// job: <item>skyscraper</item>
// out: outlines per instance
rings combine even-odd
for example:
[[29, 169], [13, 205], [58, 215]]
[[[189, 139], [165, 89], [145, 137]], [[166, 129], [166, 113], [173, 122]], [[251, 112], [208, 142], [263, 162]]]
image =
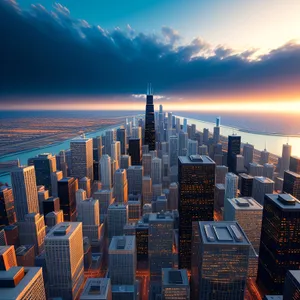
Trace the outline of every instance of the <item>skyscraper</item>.
[[128, 193], [131, 194], [142, 194], [142, 182], [144, 174], [142, 166], [130, 166], [127, 171], [128, 185]]
[[102, 147], [103, 149], [102, 142], [102, 136], [98, 136], [93, 138], [93, 160], [97, 162], [99, 162], [102, 156]]
[[50, 193], [52, 192], [51, 181], [51, 174], [52, 172], [56, 172], [56, 157], [51, 154], [47, 153], [43, 154], [40, 154], [36, 157], [32, 158], [34, 167], [35, 167], [36, 181], [37, 185], [44, 185], [46, 189], [50, 191]]
[[136, 237], [132, 235], [126, 236], [114, 236], [111, 241], [108, 252], [109, 252], [109, 269], [110, 277], [112, 285], [134, 285], [135, 283], [136, 267], [137, 263], [136, 242]]
[[112, 298], [111, 283], [109, 278], [88, 278], [86, 282], [82, 293], [80, 297], [80, 300], [112, 300]]
[[243, 151], [244, 161], [244, 165], [248, 170], [249, 166], [249, 163], [253, 162], [254, 150], [254, 146], [250, 144], [246, 143], [245, 145], [244, 143]]
[[15, 223], [16, 221], [16, 217], [13, 192], [11, 188], [5, 186], [1, 186], [0, 189], [0, 225], [10, 225]]
[[129, 146], [128, 153], [131, 157], [131, 161], [132, 165], [140, 165], [141, 163], [141, 150], [140, 139], [132, 138], [130, 138], [129, 141]]
[[181, 131], [179, 133], [179, 145], [178, 150], [179, 156], [186, 156], [188, 147], [188, 136], [187, 132]]
[[177, 169], [178, 163], [178, 137], [175, 135], [169, 137], [169, 161], [170, 159], [169, 167], [171, 168], [175, 166]]
[[149, 215], [149, 228], [148, 249], [149, 257], [150, 279], [152, 281], [160, 281], [162, 274], [162, 268], [172, 268], [172, 256], [173, 236], [174, 222], [172, 214], [163, 212], [161, 213], [153, 213]]
[[226, 199], [230, 198], [228, 199], [234, 198], [237, 196], [238, 182], [238, 176], [233, 173], [227, 173], [225, 179], [225, 193], [224, 204], [226, 200]]
[[257, 163], [251, 162], [253, 163], [249, 163], [249, 174], [254, 177], [255, 176], [263, 176], [264, 167], [261, 165]]
[[188, 151], [187, 152], [188, 156], [193, 155], [199, 154], [198, 153], [198, 141], [194, 140], [188, 139], [188, 149], [187, 149]]
[[107, 226], [109, 242], [115, 236], [122, 236], [123, 234], [123, 230], [124, 226], [128, 221], [128, 206], [124, 204], [120, 204], [112, 203], [108, 208], [108, 215]]
[[150, 203], [151, 203], [152, 199], [152, 180], [150, 176], [144, 176], [142, 180], [142, 192], [143, 204]]
[[118, 203], [127, 203], [128, 199], [128, 190], [127, 173], [125, 169], [118, 169], [115, 173], [114, 188], [115, 202]]
[[282, 155], [280, 169], [280, 176], [283, 177], [284, 175], [284, 171], [290, 170], [289, 169], [292, 146], [288, 144], [284, 144], [283, 147], [282, 151]]
[[107, 130], [105, 133], [105, 141], [104, 146], [105, 154], [109, 155], [110, 157], [111, 155], [111, 145], [116, 139], [116, 133], [115, 129], [110, 129], [112, 130]]
[[263, 165], [263, 176], [269, 178], [273, 180], [274, 178], [274, 174], [275, 166], [272, 164], [267, 163]]
[[220, 142], [220, 120], [218, 117], [216, 120], [216, 125], [213, 130], [213, 140], [214, 144], [216, 144]]
[[300, 174], [300, 158], [295, 156], [291, 156], [290, 159], [290, 163], [289, 170], [295, 173], [296, 173]]
[[60, 204], [62, 211], [63, 209], [64, 216], [64, 220], [67, 221], [72, 221], [70, 222], [76, 221], [76, 192], [78, 189], [78, 179], [76, 179], [72, 177], [62, 178], [58, 183], [58, 196], [60, 199]]
[[179, 215], [179, 268], [191, 269], [191, 248], [192, 226], [192, 222], [199, 221], [213, 220], [214, 202], [215, 169], [215, 163], [207, 156], [194, 155], [196, 156], [184, 157], [182, 156], [178, 157], [179, 191], [179, 208], [178, 206]]
[[284, 287], [283, 298], [285, 300], [291, 299], [289, 300], [295, 300], [300, 299], [300, 270], [289, 270], [286, 275]]
[[60, 181], [64, 176], [62, 171], [58, 171], [51, 173], [50, 178], [51, 176], [51, 185], [52, 191], [51, 195], [54, 197], [57, 197], [58, 196], [58, 192], [57, 187], [59, 179]]
[[162, 161], [161, 159], [156, 157], [157, 158], [152, 159], [151, 168], [151, 174], [152, 184], [161, 184], [162, 182]]
[[118, 128], [117, 131], [117, 140], [120, 141], [121, 153], [121, 155], [125, 155], [126, 153], [127, 136], [125, 128]]
[[252, 196], [256, 201], [262, 205], [264, 205], [265, 194], [272, 194], [274, 189], [274, 181], [273, 181], [270, 179], [269, 178], [256, 176], [253, 181]]
[[300, 200], [300, 174], [295, 173], [290, 171], [285, 171], [284, 174], [284, 179], [282, 192], [285, 193], [291, 194], [291, 195]]
[[145, 123], [144, 145], [149, 145], [149, 150], [155, 150], [155, 127], [154, 112], [153, 95], [152, 91], [151, 84], [150, 85], [147, 92], [146, 101]]
[[24, 221], [26, 214], [31, 213], [39, 213], [38, 192], [37, 194], [36, 178], [34, 168], [34, 166], [30, 166], [26, 167], [22, 166], [14, 169], [11, 173], [11, 178], [12, 184], [15, 203], [15, 208], [17, 219], [17, 221]]
[[254, 178], [252, 176], [245, 173], [241, 173], [240, 175], [239, 173], [240, 181], [240, 190], [241, 196], [246, 197], [251, 197], [252, 195], [253, 182]]
[[81, 179], [79, 178], [87, 177], [93, 180], [93, 140], [90, 138], [86, 138], [82, 137], [80, 138], [76, 138], [71, 140], [70, 144], [71, 152], [71, 158], [72, 164], [71, 175], [76, 178]]
[[63, 297], [64, 300], [78, 299], [80, 290], [84, 281], [83, 249], [82, 223], [74, 222], [68, 223], [67, 222], [58, 224], [52, 228], [45, 238], [45, 253], [49, 284], [49, 297]]
[[247, 278], [248, 270], [250, 243], [245, 234], [237, 222], [211, 222], [193, 222], [192, 260], [191, 293], [194, 299], [198, 299], [221, 300], [225, 299], [236, 300], [244, 300], [245, 287]]
[[241, 137], [236, 135], [229, 135], [228, 138], [228, 146], [227, 159], [227, 163], [229, 172], [235, 172], [235, 156], [236, 154], [240, 154], [241, 141]]
[[121, 169], [125, 169], [127, 170], [130, 165], [131, 167], [131, 157], [128, 155], [121, 155], [121, 160], [120, 167]]
[[100, 190], [94, 193], [93, 197], [94, 199], [98, 199], [99, 203], [100, 221], [102, 223], [103, 223], [107, 215], [108, 207], [112, 204], [114, 199], [113, 196], [113, 190], [111, 189], [109, 190]]
[[144, 171], [144, 176], [150, 176], [151, 174], [151, 166], [152, 158], [151, 154], [143, 154], [142, 159], [142, 164]]
[[258, 272], [257, 282], [273, 294], [282, 294], [285, 277], [288, 270], [299, 270], [300, 266], [300, 204], [299, 200], [287, 194], [266, 194], [264, 204], [262, 225]]
[[112, 179], [111, 170], [111, 159], [109, 155], [105, 154], [106, 155], [103, 155], [100, 161], [100, 173], [101, 177], [102, 189], [111, 189], [112, 185], [112, 182], [111, 177]]

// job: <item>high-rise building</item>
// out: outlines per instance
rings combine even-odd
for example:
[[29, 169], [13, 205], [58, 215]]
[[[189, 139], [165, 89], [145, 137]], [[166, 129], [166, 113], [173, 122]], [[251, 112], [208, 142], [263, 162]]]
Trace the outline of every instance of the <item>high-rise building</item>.
[[183, 120], [183, 130], [186, 134], [187, 132], [187, 120], [185, 117]]
[[45, 292], [43, 276], [42, 272], [42, 268], [36, 267], [19, 267], [15, 266], [6, 271], [0, 271], [0, 284], [1, 288], [0, 299], [3, 300], [22, 300], [29, 299], [42, 300], [46, 300], [46, 296]]
[[241, 198], [234, 198], [225, 200], [224, 213], [224, 221], [237, 221], [238, 223], [244, 231], [254, 248], [257, 254], [259, 253], [260, 239], [261, 233], [262, 219], [263, 207], [257, 202], [253, 198], [247, 197]]
[[52, 191], [51, 182], [51, 174], [52, 172], [56, 172], [56, 157], [51, 154], [47, 153], [43, 154], [40, 154], [36, 157], [32, 158], [33, 164], [35, 168], [36, 180], [37, 185], [44, 185], [47, 190]]
[[243, 150], [244, 161], [244, 165], [248, 170], [249, 166], [249, 165], [252, 161], [253, 163], [254, 150], [254, 146], [250, 144], [246, 143], [245, 145], [244, 143]]
[[140, 165], [141, 163], [141, 152], [140, 139], [129, 138], [129, 146], [128, 153], [131, 157], [131, 161], [132, 165]]
[[295, 300], [300, 299], [300, 270], [289, 270], [286, 275], [285, 280], [284, 286], [283, 299], [286, 300]]
[[264, 150], [260, 152], [260, 159], [259, 163], [262, 165], [266, 163], [269, 163], [269, 153], [265, 148]]
[[72, 139], [70, 143], [71, 155], [72, 164], [71, 175], [72, 176], [79, 179], [85, 177], [87, 177], [93, 180], [93, 141], [91, 138], [87, 138], [81, 137], [82, 138], [78, 138]]
[[120, 167], [121, 169], [125, 169], [127, 170], [130, 165], [131, 167], [131, 157], [128, 155], [121, 155], [121, 160]]
[[54, 227], [56, 225], [62, 222], [64, 222], [64, 215], [62, 210], [57, 210], [59, 211], [53, 211], [45, 215], [45, 223], [48, 228]]
[[238, 176], [233, 173], [228, 173], [226, 174], [225, 183], [225, 191], [224, 204], [226, 200], [226, 199], [230, 198], [228, 199], [234, 198], [237, 196], [238, 182]]
[[236, 155], [235, 156], [235, 173], [240, 173], [245, 171], [245, 169], [244, 164], [245, 164], [244, 160], [245, 160], [243, 155], [238, 154]]
[[220, 125], [219, 127], [216, 123], [216, 125], [213, 129], [213, 140], [214, 144], [216, 144], [220, 142]]
[[248, 270], [250, 243], [245, 234], [237, 222], [215, 222], [212, 221], [208, 222], [193, 222], [192, 256], [191, 293], [194, 299], [208, 299], [221, 300], [225, 299], [236, 300], [243, 300], [244, 296]]
[[124, 128], [118, 128], [117, 131], [117, 141], [120, 141], [121, 155], [125, 155], [126, 154], [126, 150], [127, 138], [126, 129]]
[[54, 197], [57, 197], [58, 195], [58, 181], [62, 179], [64, 176], [63, 177], [63, 172], [61, 171], [58, 171], [51, 173], [50, 178], [51, 176], [51, 185], [52, 191], [51, 195]]
[[227, 159], [227, 163], [229, 171], [230, 172], [235, 172], [235, 155], [240, 154], [241, 142], [241, 137], [236, 135], [229, 135], [228, 138], [228, 146]]
[[151, 174], [152, 184], [161, 184], [162, 182], [162, 161], [161, 159], [156, 157], [157, 158], [152, 159], [151, 168]]
[[106, 155], [103, 155], [100, 161], [100, 178], [102, 185], [102, 189], [111, 189], [112, 185], [112, 179], [111, 181], [112, 176], [111, 169], [111, 159], [109, 155], [105, 154]]
[[151, 84], [147, 92], [146, 101], [145, 123], [144, 143], [145, 145], [149, 145], [149, 150], [155, 150], [155, 128], [154, 111], [153, 96], [151, 86]]
[[262, 225], [258, 272], [257, 282], [265, 288], [272, 294], [282, 294], [285, 277], [288, 270], [299, 270], [300, 266], [300, 204], [299, 200], [288, 194], [267, 194], [265, 196]]
[[274, 174], [275, 166], [272, 164], [267, 163], [263, 165], [263, 176], [269, 178], [273, 180], [274, 178]]
[[24, 221], [25, 215], [29, 213], [39, 213], [38, 192], [37, 194], [36, 178], [34, 168], [34, 166], [30, 166], [26, 167], [22, 166], [23, 167], [14, 168], [11, 173], [11, 177], [13, 192], [15, 203], [15, 209], [17, 221]]
[[300, 174], [300, 157], [292, 156], [291, 155], [290, 160], [289, 170], [295, 173], [296, 173]]
[[188, 147], [188, 136], [187, 132], [183, 131], [180, 131], [178, 137], [179, 135], [179, 139], [178, 152], [179, 156], [186, 156]]
[[162, 268], [172, 268], [172, 258], [173, 236], [174, 222], [172, 214], [168, 213], [160, 212], [162, 213], [154, 213], [149, 215], [149, 226], [148, 249], [149, 257], [150, 279], [152, 281], [160, 281], [162, 274]]
[[88, 278], [84, 286], [83, 291], [80, 297], [80, 300], [112, 300], [112, 297], [111, 282], [109, 278]]
[[166, 187], [167, 187], [170, 181], [169, 172], [170, 172], [169, 163], [169, 156], [165, 154], [162, 157], [162, 178], [163, 186]]
[[79, 189], [83, 189], [86, 193], [87, 198], [91, 197], [91, 191], [92, 193], [91, 189], [92, 189], [91, 183], [91, 179], [87, 177], [84, 177], [79, 180], [78, 185]]
[[263, 173], [264, 169], [263, 165], [261, 165], [257, 163], [251, 162], [253, 163], [249, 163], [249, 174], [254, 177], [255, 176], [263, 176]]
[[280, 176], [283, 177], [284, 173], [284, 171], [288, 171], [289, 169], [292, 146], [288, 144], [284, 144], [283, 147], [282, 151], [282, 155], [280, 169]]
[[93, 198], [98, 200], [99, 202], [100, 221], [100, 223], [103, 223], [107, 215], [108, 207], [112, 204], [114, 200], [113, 195], [113, 190], [111, 189], [109, 190], [100, 190], [94, 193]]
[[40, 213], [33, 213], [25, 215], [25, 220], [18, 223], [19, 227], [19, 236], [21, 245], [34, 245], [35, 247], [35, 253], [36, 255], [41, 254], [41, 253], [44, 249], [44, 241], [46, 233], [46, 229], [45, 225], [44, 216], [39, 214]]
[[99, 162], [102, 156], [102, 151], [103, 147], [102, 142], [102, 136], [98, 136], [93, 138], [93, 160], [97, 162]]
[[11, 188], [6, 186], [0, 186], [0, 225], [10, 225], [15, 223], [16, 221], [16, 217], [14, 199], [13, 192]]
[[142, 180], [142, 194], [143, 204], [150, 203], [151, 203], [152, 199], [152, 180], [150, 176], [144, 176]]
[[115, 173], [114, 188], [115, 203], [127, 203], [128, 199], [128, 190], [127, 173], [125, 169], [118, 169]]
[[218, 211], [220, 211], [222, 207], [224, 207], [225, 190], [225, 186], [226, 185], [217, 183], [215, 184], [214, 199], [214, 209]]
[[168, 210], [172, 211], [173, 210], [178, 210], [178, 184], [175, 182], [174, 182], [169, 185], [168, 203]]
[[271, 179], [264, 177], [260, 177], [256, 176], [253, 181], [252, 196], [256, 201], [262, 205], [264, 205], [264, 202], [265, 194], [272, 194], [274, 189], [274, 181], [271, 180]]
[[116, 161], [116, 169], [118, 169], [120, 164], [121, 152], [121, 145], [119, 141], [114, 141], [111, 145], [111, 159]]
[[43, 201], [43, 212], [45, 217], [48, 213], [55, 211], [53, 212], [56, 212], [60, 210], [60, 199], [57, 197], [49, 197], [49, 198]]
[[151, 174], [151, 166], [152, 158], [151, 154], [143, 154], [142, 159], [142, 164], [144, 171], [144, 176], [150, 176]]
[[208, 153], [208, 149], [207, 145], [202, 145], [198, 147], [199, 156], [200, 155], [207, 155]]
[[128, 185], [128, 193], [131, 194], [142, 194], [142, 182], [144, 174], [143, 167], [141, 166], [130, 166], [127, 171]]
[[112, 203], [108, 208], [107, 219], [108, 237], [110, 241], [115, 236], [122, 236], [123, 234], [123, 230], [124, 226], [128, 221], [128, 206], [124, 204], [120, 204]]
[[178, 209], [180, 218], [179, 221], [179, 268], [191, 269], [191, 248], [192, 226], [192, 222], [198, 221], [213, 220], [214, 202], [215, 170], [215, 163], [207, 156], [195, 155], [197, 156], [184, 157], [182, 156], [178, 157], [179, 189], [179, 204]]
[[209, 136], [209, 129], [205, 128], [203, 130], [203, 142], [205, 145], [208, 144]]
[[65, 222], [54, 226], [45, 238], [45, 253], [49, 287], [49, 297], [61, 297], [66, 300], [77, 299], [79, 298], [79, 293], [84, 281], [83, 249], [83, 245], [82, 224], [77, 222]]
[[216, 183], [225, 184], [225, 179], [226, 175], [228, 172], [228, 167], [227, 167], [223, 165], [217, 165], [216, 168]]
[[198, 153], [198, 141], [194, 140], [188, 139], [188, 150], [187, 152], [188, 156], [193, 155], [197, 155]]
[[135, 278], [137, 261], [136, 244], [136, 237], [132, 235], [126, 236], [114, 236], [111, 241], [108, 252], [109, 254], [109, 272], [112, 285], [135, 285]]
[[17, 261], [16, 257], [15, 250], [14, 246], [0, 246], [0, 271], [8, 271], [10, 268], [18, 266], [17, 265]]
[[76, 221], [76, 192], [78, 189], [78, 179], [76, 179], [72, 177], [62, 178], [58, 183], [58, 196], [60, 199], [60, 206], [63, 211], [64, 215], [64, 220], [67, 221], [72, 221], [70, 222]]
[[105, 137], [104, 150], [105, 154], [109, 155], [111, 158], [111, 145], [116, 139], [116, 130], [114, 129], [110, 129], [112, 130], [106, 130], [105, 133]]
[[190, 292], [189, 281], [188, 277], [187, 270], [181, 269], [164, 268], [163, 270], [162, 268], [162, 299], [165, 300], [189, 300], [190, 298]]
[[282, 192], [285, 193], [291, 194], [293, 196], [298, 199], [300, 199], [300, 174], [292, 172], [293, 171], [285, 171], [284, 174], [284, 179]]
[[240, 184], [240, 192], [241, 196], [246, 197], [250, 197], [252, 196], [253, 182], [254, 177], [245, 173], [241, 173], [239, 174]]

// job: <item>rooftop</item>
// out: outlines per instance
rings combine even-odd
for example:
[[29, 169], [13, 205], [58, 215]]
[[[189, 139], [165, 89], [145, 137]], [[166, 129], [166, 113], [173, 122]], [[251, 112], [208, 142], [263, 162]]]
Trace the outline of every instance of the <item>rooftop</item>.
[[115, 293], [122, 293], [126, 292], [129, 293], [133, 293], [135, 292], [135, 288], [134, 285], [112, 285], [112, 292]]
[[274, 181], [269, 178], [261, 176], [256, 176], [255, 175], [254, 180], [256, 180], [262, 183], [274, 183]]
[[158, 221], [167, 221], [165, 222], [169, 221], [173, 221], [173, 215], [171, 213], [167, 212], [162, 212], [158, 213], [153, 213], [149, 214], [149, 222]]
[[69, 239], [73, 233], [78, 227], [78, 226], [82, 226], [82, 223], [78, 222], [62, 222], [54, 226], [46, 236], [45, 239], [45, 243], [47, 240], [58, 239]]
[[162, 269], [163, 275], [163, 284], [164, 286], [169, 285], [189, 285], [187, 270], [183, 269], [176, 269], [168, 268], [164, 268]]
[[109, 251], [117, 250], [121, 250], [129, 251], [127, 250], [133, 251], [135, 248], [135, 236], [127, 235], [129, 236], [114, 236], [111, 241], [109, 248]]
[[204, 244], [213, 244], [226, 245], [233, 244], [246, 245], [250, 245], [250, 242], [238, 223], [239, 222], [233, 221], [222, 221], [218, 222], [212, 221], [205, 221], [203, 222], [199, 222], [200, 235], [201, 235]]
[[188, 156], [179, 156], [178, 158], [181, 164], [215, 164], [215, 163], [209, 156], [203, 155], [192, 155]]
[[300, 178], [300, 174], [290, 171], [285, 171], [285, 173], [289, 174], [297, 178]]
[[246, 179], [253, 179], [253, 176], [250, 175], [245, 173], [240, 173], [239, 176]]
[[219, 183], [215, 185], [216, 188], [221, 189], [225, 189], [225, 185], [223, 184], [222, 184]]
[[265, 197], [267, 197], [273, 201], [276, 206], [285, 211], [300, 211], [300, 201], [291, 195], [289, 194], [266, 194]]
[[300, 284], [300, 270], [291, 270], [287, 271], [293, 276], [291, 277], [294, 277], [298, 283], [299, 286]]
[[92, 140], [91, 138], [81, 137], [77, 137], [73, 139], [72, 138], [71, 143], [83, 143], [83, 142], [85, 143], [89, 141], [89, 140], [93, 141]]
[[107, 299], [107, 295], [109, 290], [110, 283], [110, 279], [108, 278], [88, 278], [84, 286], [84, 288], [80, 299], [82, 300], [95, 299]]
[[241, 198], [236, 198], [228, 199], [229, 203], [237, 210], [263, 210], [263, 206], [260, 204], [254, 199], [250, 197], [239, 197]]

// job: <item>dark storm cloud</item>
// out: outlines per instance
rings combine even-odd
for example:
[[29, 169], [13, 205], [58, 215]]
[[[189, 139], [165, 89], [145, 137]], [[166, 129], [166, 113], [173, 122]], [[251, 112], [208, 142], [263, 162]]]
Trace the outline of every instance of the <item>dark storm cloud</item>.
[[147, 82], [152, 82], [157, 93], [171, 93], [178, 92], [195, 94], [199, 93], [220, 92], [230, 89], [243, 89], [250, 90], [266, 84], [291, 81], [300, 83], [300, 45], [291, 42], [261, 57], [256, 62], [248, 59], [257, 50], [247, 49], [243, 53], [237, 54], [233, 50], [220, 45], [215, 49], [198, 37], [186, 45], [177, 45], [181, 38], [177, 31], [163, 26], [161, 35], [137, 33], [129, 26], [124, 30], [118, 28], [108, 31], [98, 26], [92, 26], [83, 20], [74, 19], [67, 8], [59, 4], [55, 4], [52, 11], [47, 11], [42, 5], [34, 5], [30, 11], [21, 11], [15, 1], [1, 0], [0, 6], [0, 94], [68, 94], [72, 93], [95, 94], [138, 94], [144, 92]]

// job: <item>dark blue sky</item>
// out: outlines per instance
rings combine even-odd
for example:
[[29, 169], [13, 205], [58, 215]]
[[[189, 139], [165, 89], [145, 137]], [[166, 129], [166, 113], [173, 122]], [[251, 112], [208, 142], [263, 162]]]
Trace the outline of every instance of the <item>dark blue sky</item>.
[[[127, 95], [144, 93], [147, 82], [152, 82], [157, 93], [167, 95], [186, 95], [216, 98], [222, 95], [233, 97], [253, 94], [271, 98], [280, 95], [287, 98], [300, 96], [300, 44], [297, 40], [289, 41], [300, 21], [294, 19], [294, 9], [300, 8], [300, 1], [265, 0], [262, 6], [259, 0], [249, 1], [192, 1], [171, 0], [127, 1], [65, 0], [58, 4], [48, 0], [40, 0], [41, 5], [31, 5], [33, 1], [23, 0], [18, 4], [12, 0], [1, 0], [0, 5], [0, 78], [0, 91], [4, 105], [8, 96], [21, 101], [27, 95]], [[272, 20], [277, 16], [279, 8], [287, 4], [288, 11], [283, 10], [277, 20]], [[294, 22], [295, 26], [286, 31], [286, 25]], [[253, 41], [253, 46], [246, 47], [247, 41]], [[272, 11], [272, 19], [264, 19]], [[283, 17], [287, 19], [285, 23], [278, 23]], [[263, 18], [265, 22], [257, 29]], [[280, 24], [281, 30], [274, 32]]]

